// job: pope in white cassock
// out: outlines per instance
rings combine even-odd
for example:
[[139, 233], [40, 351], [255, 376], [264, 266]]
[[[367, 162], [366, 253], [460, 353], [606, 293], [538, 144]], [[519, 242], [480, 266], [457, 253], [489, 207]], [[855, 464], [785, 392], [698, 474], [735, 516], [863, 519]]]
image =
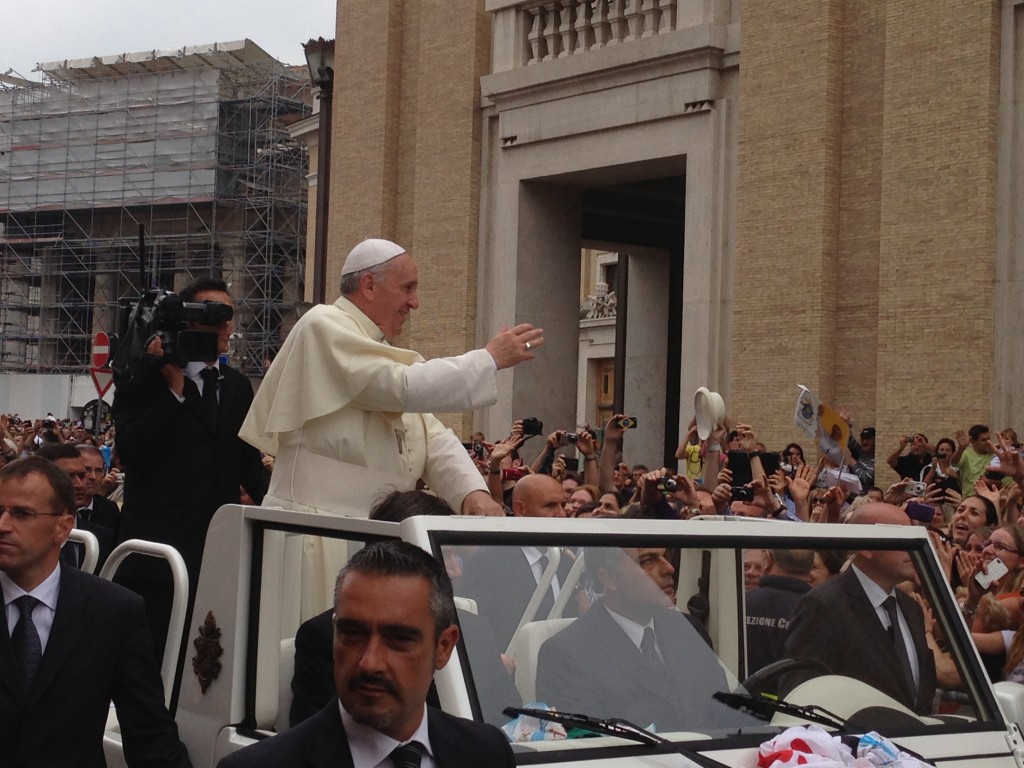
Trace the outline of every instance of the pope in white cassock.
[[[492, 405], [497, 399], [496, 372], [533, 358], [533, 350], [543, 343], [543, 331], [525, 323], [500, 332], [483, 348], [455, 357], [425, 361], [417, 353], [389, 344], [399, 335], [407, 315], [419, 306], [417, 268], [410, 254], [394, 242], [369, 238], [351, 250], [342, 268], [341, 297], [332, 305], [315, 305], [298, 320], [267, 373], [239, 434], [244, 440], [276, 458], [271, 484], [263, 504], [319, 513], [365, 517], [376, 498], [391, 490], [412, 490], [420, 479], [462, 514], [502, 515], [503, 511], [486, 490], [486, 484], [456, 435], [430, 413], [434, 411], [464, 411]], [[329, 582], [337, 572], [333, 562], [322, 563]], [[306, 551], [303, 568], [322, 556]]]

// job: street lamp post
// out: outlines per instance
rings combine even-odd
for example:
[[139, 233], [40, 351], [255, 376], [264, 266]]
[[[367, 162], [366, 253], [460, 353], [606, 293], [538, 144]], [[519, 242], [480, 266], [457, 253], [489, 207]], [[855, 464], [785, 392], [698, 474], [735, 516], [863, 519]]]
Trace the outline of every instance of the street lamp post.
[[330, 179], [330, 148], [334, 67], [333, 69], [334, 40], [325, 40], [321, 37], [303, 44], [304, 51], [312, 82], [318, 89], [318, 97], [320, 102], [318, 132], [317, 188], [315, 208], [315, 231], [312, 299], [314, 304], [326, 303], [326, 267], [327, 225]]

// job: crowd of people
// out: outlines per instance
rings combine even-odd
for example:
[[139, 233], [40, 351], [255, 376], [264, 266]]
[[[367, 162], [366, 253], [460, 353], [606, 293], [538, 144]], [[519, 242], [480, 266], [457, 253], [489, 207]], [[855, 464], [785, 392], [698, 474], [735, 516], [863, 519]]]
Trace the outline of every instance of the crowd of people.
[[120, 485], [120, 462], [116, 454], [115, 442], [116, 430], [112, 424], [102, 426], [98, 433], [86, 429], [83, 422], [57, 418], [51, 412], [42, 417], [23, 418], [18, 414], [0, 414], [0, 466], [21, 457], [30, 455], [46, 444], [89, 445], [95, 447], [103, 457], [105, 470], [98, 490], [106, 498]]
[[[992, 661], [992, 671], [1024, 681], [1024, 634], [1013, 646], [1022, 618], [1020, 588], [1024, 578], [1024, 528], [1019, 527], [1024, 508], [1024, 468], [1015, 431], [1006, 428], [993, 440], [986, 425], [975, 425], [932, 443], [921, 432], [902, 436], [885, 461], [901, 478], [884, 489], [874, 485], [875, 429], [866, 427], [848, 446], [845, 470], [831, 465], [826, 457], [809, 464], [802, 445], [792, 442], [776, 453], [767, 452], [751, 425], [720, 423], [707, 439], [699, 440], [694, 422], [678, 445], [676, 466], [655, 468], [624, 462], [623, 442], [628, 433], [622, 413], [613, 415], [599, 434], [588, 426], [541, 435], [524, 434], [524, 420], [515, 420], [508, 436], [491, 443], [479, 432], [464, 446], [494, 501], [510, 516], [687, 519], [700, 515], [730, 515], [798, 522], [841, 522], [865, 502], [884, 501], [900, 507], [915, 523], [929, 528], [948, 579], [959, 591], [978, 646]], [[70, 472], [75, 487], [79, 526], [97, 534], [103, 558], [120, 539], [120, 515], [110, 501], [120, 499], [123, 482], [113, 424], [96, 435], [77, 423], [49, 415], [31, 420], [7, 413], [0, 417], [0, 463], [35, 454], [50, 458]], [[748, 588], [755, 587], [776, 561], [771, 553], [749, 552], [747, 559]], [[835, 574], [840, 564], [823, 561], [823, 553], [814, 553], [804, 581], [814, 586], [819, 580], [813, 574]], [[983, 590], [974, 576], [997, 557], [1008, 570]], [[269, 480], [274, 458], [265, 454], [260, 460]], [[526, 450], [533, 437], [541, 444], [527, 457]], [[844, 480], [856, 477], [856, 493]], [[239, 487], [240, 499], [246, 500], [245, 487]]]
[[531, 463], [520, 454], [532, 435], [524, 434], [522, 421], [515, 421], [508, 436], [491, 444], [478, 432], [466, 447], [494, 499], [513, 516], [516, 485], [525, 475], [547, 475], [559, 482], [565, 494], [565, 504], [554, 516], [579, 517], [625, 516], [664, 519], [689, 519], [698, 515], [730, 515], [807, 522], [842, 522], [855, 507], [869, 501], [886, 501], [908, 509], [912, 519], [938, 528], [949, 523], [964, 499], [978, 496], [998, 507], [999, 519], [1014, 522], [1024, 505], [1024, 493], [1015, 481], [1015, 460], [1021, 449], [1013, 429], [1004, 430], [994, 442], [986, 425], [975, 425], [931, 446], [923, 434], [904, 435], [887, 461], [899, 479], [884, 489], [874, 484], [874, 428], [863, 428], [858, 439], [851, 439], [842, 468], [823, 456], [814, 464], [807, 462], [802, 445], [793, 442], [776, 452], [768, 452], [751, 425], [720, 423], [706, 440], [698, 439], [693, 421], [676, 452], [677, 465], [655, 468], [623, 462], [624, 416], [617, 413], [604, 425], [602, 441], [589, 426], [571, 430], [556, 430], [549, 433]]

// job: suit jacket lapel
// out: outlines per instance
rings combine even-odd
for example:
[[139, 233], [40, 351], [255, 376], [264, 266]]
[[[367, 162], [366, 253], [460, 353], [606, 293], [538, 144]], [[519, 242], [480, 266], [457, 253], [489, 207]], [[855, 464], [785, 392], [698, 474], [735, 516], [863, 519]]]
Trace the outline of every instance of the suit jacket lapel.
[[[89, 609], [91, 598], [90, 592], [82, 588], [82, 581], [85, 577], [76, 569], [61, 566], [60, 589], [53, 623], [46, 646], [29, 699], [29, 704], [33, 703], [53, 680], [57, 672], [73, 651], [92, 620], [92, 613]], [[68, 691], [67, 695], [74, 695], [74, 691]]]
[[347, 737], [341, 719], [338, 700], [335, 698], [317, 714], [313, 718], [304, 751], [304, 763], [314, 768], [354, 768]]
[[185, 405], [192, 413], [197, 420], [203, 424], [206, 429], [212, 433], [214, 429], [207, 418], [201, 394], [196, 383], [186, 375], [185, 377], [183, 394], [185, 398]]
[[455, 734], [447, 727], [439, 713], [431, 707], [427, 707], [429, 737], [435, 760], [435, 764], [447, 768], [473, 768], [473, 764], [462, 753]]
[[[617, 686], [620, 690], [641, 689], [646, 697], [658, 697], [672, 706], [673, 710], [678, 709], [678, 702], [672, 682], [667, 678], [668, 667], [660, 674], [656, 666], [646, 659], [640, 651], [602, 605], [591, 609], [599, 608], [593, 638], [595, 643], [600, 643], [607, 646], [604, 652], [604, 658], [619, 660], [602, 671], [602, 675], [609, 678], [613, 676], [621, 678]], [[658, 642], [664, 656], [668, 657], [671, 653], [659, 636]]]
[[918, 665], [918, 686], [912, 698], [917, 705], [914, 709], [919, 712], [931, 706], [931, 701], [921, 701], [922, 696], [927, 699], [934, 683], [933, 676], [931, 670], [935, 660], [927, 644], [923, 614], [912, 598], [897, 589], [897, 601], [909, 627], [912, 643], [916, 654]]
[[231, 419], [226, 417], [231, 407], [237, 400], [237, 388], [239, 383], [235, 376], [229, 375], [228, 366], [221, 366], [220, 392], [218, 426], [216, 431], [220, 432], [222, 427], [226, 428], [230, 431], [229, 425], [233, 423]]
[[13, 698], [19, 700], [24, 696], [15, 674], [15, 662], [5, 612], [0, 618], [2, 618], [2, 628], [0, 628], [0, 685], [7, 689]]
[[856, 575], [851, 569], [842, 575], [845, 579], [844, 585], [850, 597], [849, 603], [851, 611], [856, 615], [857, 620], [850, 631], [859, 631], [875, 645], [876, 653], [872, 654], [873, 662], [885, 668], [887, 676], [902, 690], [907, 701], [914, 701], [917, 695], [912, 695], [907, 686], [903, 670], [887, 631], [883, 626], [877, 612], [866, 595]]

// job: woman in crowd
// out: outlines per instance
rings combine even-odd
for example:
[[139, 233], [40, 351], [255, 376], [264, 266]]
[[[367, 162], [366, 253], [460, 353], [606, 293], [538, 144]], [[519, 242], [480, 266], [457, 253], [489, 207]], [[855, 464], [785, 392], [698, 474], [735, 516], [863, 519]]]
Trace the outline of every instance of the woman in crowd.
[[936, 445], [936, 452], [932, 459], [931, 466], [924, 474], [923, 481], [928, 484], [933, 484], [944, 489], [960, 492], [959, 472], [951, 460], [953, 456], [957, 451], [957, 445], [952, 439], [945, 437], [940, 439]]
[[[984, 543], [980, 559], [967, 581], [967, 597], [960, 607], [971, 627], [973, 639], [993, 680], [1000, 679], [1002, 671], [1008, 664], [1008, 655], [1014, 635], [1021, 628], [1021, 588], [1024, 583], [1024, 529], [1016, 524], [1008, 524], [995, 529]], [[988, 577], [998, 566], [997, 560], [1006, 566], [1006, 573], [993, 580], [987, 588], [978, 579]]]
[[598, 512], [602, 513], [602, 516], [620, 516], [621, 510], [617, 495], [613, 493], [603, 493], [598, 500], [599, 504]]
[[787, 464], [794, 468], [805, 464], [804, 452], [801, 446], [796, 443], [789, 443], [781, 453], [782, 463]]
[[995, 526], [998, 521], [998, 512], [990, 500], [977, 495], [962, 499], [956, 508], [951, 519], [946, 533], [954, 545], [961, 550], [965, 548], [972, 532], [986, 526]]
[[565, 507], [566, 517], [577, 517], [580, 509], [587, 504], [596, 504], [600, 496], [600, 492], [596, 486], [584, 484], [577, 487], [570, 495]]

